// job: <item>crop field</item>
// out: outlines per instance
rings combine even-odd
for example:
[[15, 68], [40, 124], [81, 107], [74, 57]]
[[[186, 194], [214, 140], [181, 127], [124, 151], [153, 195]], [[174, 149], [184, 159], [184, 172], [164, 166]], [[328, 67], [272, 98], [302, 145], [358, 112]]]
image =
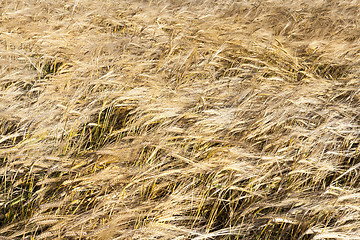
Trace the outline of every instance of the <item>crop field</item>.
[[356, 0], [263, 0], [146, 0], [0, 0], [0, 239], [38, 240], [43, 239], [182, 239], [251, 240], [360, 239], [360, 2]]

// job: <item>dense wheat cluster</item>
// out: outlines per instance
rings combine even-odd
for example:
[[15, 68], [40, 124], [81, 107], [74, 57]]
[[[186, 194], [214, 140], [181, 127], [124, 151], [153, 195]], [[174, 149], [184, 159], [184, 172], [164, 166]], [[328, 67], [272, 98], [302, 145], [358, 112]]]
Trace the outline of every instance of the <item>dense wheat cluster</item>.
[[360, 2], [333, 0], [270, 0], [266, 1], [204, 0], [164, 0], [144, 1], [108, 0], [100, 1], [78, 0], [0, 0], [0, 239], [259, 239], [360, 239], [360, 104]]

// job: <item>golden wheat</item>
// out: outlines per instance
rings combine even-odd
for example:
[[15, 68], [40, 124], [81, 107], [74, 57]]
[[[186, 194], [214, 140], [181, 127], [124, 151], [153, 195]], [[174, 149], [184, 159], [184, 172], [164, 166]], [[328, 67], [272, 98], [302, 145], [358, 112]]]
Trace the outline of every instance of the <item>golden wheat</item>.
[[302, 239], [360, 239], [359, 160], [360, 36], [359, 22], [360, 6], [359, 1], [321, 0], [218, 1], [176, 0], [133, 1], [115, 0], [98, 1], [78, 0], [69, 1], [1, 0], [0, 5], [0, 208], [0, 239]]

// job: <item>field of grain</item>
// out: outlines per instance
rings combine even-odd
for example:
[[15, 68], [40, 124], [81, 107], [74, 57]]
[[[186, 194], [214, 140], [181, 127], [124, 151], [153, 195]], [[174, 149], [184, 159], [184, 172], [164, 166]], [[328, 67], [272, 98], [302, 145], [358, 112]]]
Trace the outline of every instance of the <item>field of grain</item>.
[[360, 59], [360, 2], [335, 0], [269, 0], [265, 1], [245, 0], [161, 0], [147, 1], [105, 0], [101, 1], [79, 0], [0, 0], [0, 239], [227, 239], [252, 240], [299, 239], [360, 239]]

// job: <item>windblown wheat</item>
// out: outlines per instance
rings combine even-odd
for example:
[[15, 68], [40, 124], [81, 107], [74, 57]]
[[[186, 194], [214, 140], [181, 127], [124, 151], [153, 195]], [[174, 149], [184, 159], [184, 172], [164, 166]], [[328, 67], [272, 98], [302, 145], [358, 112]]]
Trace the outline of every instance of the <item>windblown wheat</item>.
[[303, 1], [166, 0], [142, 1], [108, 0], [102, 1], [74, 0], [70, 1], [2, 0], [0, 4], [0, 207], [0, 239], [360, 239], [359, 167], [360, 31], [359, 27], [360, 5], [358, 1], [323, 0]]

